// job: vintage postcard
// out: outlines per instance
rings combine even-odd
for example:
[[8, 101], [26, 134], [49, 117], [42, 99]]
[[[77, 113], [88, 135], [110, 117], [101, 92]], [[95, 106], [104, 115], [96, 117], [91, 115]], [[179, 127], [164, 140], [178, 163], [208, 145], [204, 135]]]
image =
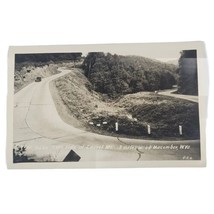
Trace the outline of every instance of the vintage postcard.
[[8, 118], [7, 141], [7, 160], [8, 168], [82, 168], [111, 167], [201, 167], [206, 165], [205, 146], [205, 131], [207, 112], [207, 84], [208, 75], [204, 42], [178, 42], [176, 43], [123, 44], [40, 46], [10, 47], [8, 58]]

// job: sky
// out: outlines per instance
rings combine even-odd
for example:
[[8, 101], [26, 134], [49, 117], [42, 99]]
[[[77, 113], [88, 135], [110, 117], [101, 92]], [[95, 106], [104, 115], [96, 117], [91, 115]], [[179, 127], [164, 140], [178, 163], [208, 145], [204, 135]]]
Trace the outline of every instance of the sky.
[[84, 56], [89, 52], [101, 52], [122, 55], [132, 55], [141, 56], [165, 62], [173, 61], [174, 62], [179, 60], [181, 50], [191, 50], [201, 46], [201, 42], [174, 42], [172, 43], [137, 43], [115, 44], [99, 44], [77, 45], [72, 45], [50, 46], [24, 46], [14, 47], [12, 51], [14, 51], [17, 53], [51, 53], [82, 52]]
[[86, 49], [82, 51], [83, 55], [87, 55], [88, 52], [94, 52], [98, 51], [108, 53], [122, 55], [134, 55], [141, 56], [154, 59], [165, 62], [172, 61], [177, 61], [180, 56], [180, 52], [184, 49], [177, 45], [173, 45], [176, 43], [169, 44], [167, 45], [163, 43], [161, 44], [149, 43], [151, 44], [124, 44], [126, 45], [120, 44], [113, 44], [103, 45], [91, 47], [90, 50], [86, 51]]

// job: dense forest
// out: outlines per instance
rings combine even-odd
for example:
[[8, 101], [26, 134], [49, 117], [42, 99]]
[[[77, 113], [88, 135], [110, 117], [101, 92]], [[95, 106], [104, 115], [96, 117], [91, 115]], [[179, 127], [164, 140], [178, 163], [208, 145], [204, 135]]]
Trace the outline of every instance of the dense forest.
[[52, 61], [54, 62], [66, 60], [77, 60], [81, 59], [82, 53], [76, 52], [77, 53], [73, 52], [75, 53], [47, 53], [29, 54], [16, 54], [15, 57], [15, 61], [16, 63], [31, 62], [48, 62]]
[[159, 61], [150, 59], [144, 57], [136, 56], [127, 56], [113, 55], [109, 53], [105, 54], [102, 52], [90, 52], [85, 58], [82, 67], [84, 71], [86, 76], [92, 84], [93, 90], [106, 94], [107, 94], [111, 97], [115, 97], [122, 94], [134, 93], [142, 91], [150, 91], [166, 89], [172, 88], [172, 87], [177, 81], [176, 66], [172, 64], [163, 63]]
[[197, 55], [196, 50], [185, 50], [181, 52], [181, 56], [179, 60], [179, 67], [178, 72], [179, 70], [178, 89], [178, 93], [192, 95], [198, 95], [198, 86], [197, 67]]

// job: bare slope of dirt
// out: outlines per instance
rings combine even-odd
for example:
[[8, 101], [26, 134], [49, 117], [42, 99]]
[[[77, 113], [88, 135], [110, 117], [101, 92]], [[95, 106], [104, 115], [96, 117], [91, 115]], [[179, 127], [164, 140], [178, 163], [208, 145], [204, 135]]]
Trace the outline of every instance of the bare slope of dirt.
[[[92, 86], [80, 69], [72, 69], [72, 72], [54, 81], [51, 86], [57, 108], [59, 113], [65, 122], [69, 123], [76, 127], [81, 127], [81, 128], [99, 133], [111, 135], [120, 135], [156, 138], [173, 138], [198, 139], [199, 137], [198, 104], [184, 100], [174, 98], [156, 94], [149, 92], [137, 92], [139, 93], [125, 95], [115, 100], [110, 99], [104, 95], [94, 91]], [[179, 125], [183, 125], [183, 135], [180, 137], [178, 130]], [[115, 124], [117, 121], [119, 125], [119, 130], [115, 131]], [[151, 125], [151, 133], [148, 137], [148, 125]]]

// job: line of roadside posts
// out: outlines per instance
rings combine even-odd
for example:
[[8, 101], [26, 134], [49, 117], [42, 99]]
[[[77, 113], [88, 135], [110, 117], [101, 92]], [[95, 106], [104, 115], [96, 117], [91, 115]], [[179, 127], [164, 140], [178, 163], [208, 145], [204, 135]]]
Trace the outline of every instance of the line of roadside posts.
[[[179, 125], [179, 134], [180, 136], [183, 135], [183, 130], [182, 125]], [[147, 125], [147, 131], [148, 135], [151, 135], [151, 126], [149, 125]], [[115, 122], [115, 131], [118, 132], [119, 130], [119, 123], [117, 122]], [[108, 123], [105, 121], [102, 122], [103, 125], [107, 125]], [[101, 125], [101, 123], [96, 124], [97, 127], [100, 127]], [[94, 123], [93, 122], [89, 122], [90, 125], [94, 125]]]
[[[182, 125], [179, 125], [179, 135], [182, 136], [183, 134]], [[147, 125], [147, 132], [149, 136], [151, 133], [151, 126], [149, 125]]]
[[[180, 137], [182, 134], [183, 136], [182, 125], [179, 125], [179, 133]], [[147, 125], [147, 131], [150, 136], [151, 133], [151, 129], [150, 125]]]

